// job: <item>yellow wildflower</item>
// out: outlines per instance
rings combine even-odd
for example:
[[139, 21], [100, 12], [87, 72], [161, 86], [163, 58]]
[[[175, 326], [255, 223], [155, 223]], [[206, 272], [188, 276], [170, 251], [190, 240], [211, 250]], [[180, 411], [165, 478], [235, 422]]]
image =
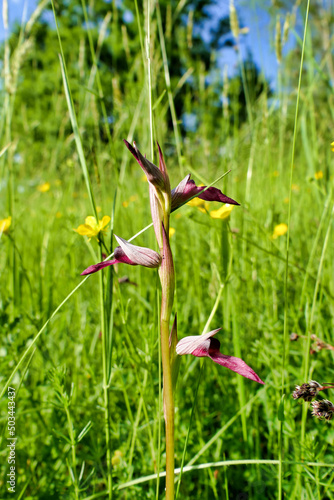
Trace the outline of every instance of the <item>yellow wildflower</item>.
[[275, 170], [273, 173], [274, 178], [275, 177], [278, 177], [279, 175], [279, 171]]
[[288, 228], [287, 224], [283, 223], [279, 223], [281, 224], [276, 225], [273, 232], [272, 239], [276, 239], [280, 236], [282, 236], [286, 234], [288, 230]]
[[37, 190], [41, 192], [42, 193], [48, 192], [50, 190], [51, 186], [49, 182], [44, 182], [46, 183], [40, 184], [41, 185], [37, 186]]
[[293, 192], [294, 191], [295, 192], [299, 192], [300, 190], [300, 188], [298, 184], [292, 184], [291, 188]]
[[169, 236], [170, 238], [174, 235], [176, 230], [174, 229], [176, 228], [170, 227], [169, 230]]
[[10, 225], [11, 225], [11, 216], [8, 217], [4, 219], [0, 220], [0, 237], [4, 232], [4, 234], [8, 234]]
[[55, 215], [56, 218], [59, 219], [62, 217], [62, 213], [59, 211], [57, 211]]
[[333, 151], [334, 153], [334, 140], [331, 144], [331, 151]]
[[285, 197], [283, 201], [285, 204], [289, 204], [289, 197]]
[[125, 208], [127, 208], [129, 205], [129, 201], [126, 200], [122, 202], [122, 206]]
[[314, 176], [316, 180], [319, 180], [323, 178], [323, 172], [321, 171], [317, 171]]
[[196, 197], [194, 198], [188, 202], [187, 201], [187, 205], [191, 206], [192, 207], [204, 207], [204, 200]]
[[187, 204], [188, 205], [192, 207], [196, 207], [199, 211], [203, 213], [207, 213], [209, 208], [209, 202], [204, 200], [197, 197], [189, 201]]
[[230, 204], [226, 204], [217, 210], [214, 210], [210, 212], [210, 216], [215, 219], [227, 219], [229, 216], [234, 207], [234, 206]]
[[80, 225], [77, 229], [74, 229], [78, 234], [89, 237], [89, 239], [95, 236], [97, 240], [97, 235], [101, 232], [105, 232], [107, 226], [110, 221], [110, 216], [105, 216], [97, 222], [95, 216], [88, 216], [85, 220], [85, 224]]

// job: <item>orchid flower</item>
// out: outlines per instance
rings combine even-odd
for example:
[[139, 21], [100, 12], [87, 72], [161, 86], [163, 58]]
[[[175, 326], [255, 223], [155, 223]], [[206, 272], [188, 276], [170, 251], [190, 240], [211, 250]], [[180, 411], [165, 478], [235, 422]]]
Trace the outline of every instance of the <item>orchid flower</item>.
[[99, 263], [91, 266], [81, 273], [81, 275], [86, 275], [94, 273], [105, 267], [119, 263], [123, 263], [134, 266], [139, 265], [150, 268], [156, 268], [160, 266], [161, 260], [161, 256], [156, 252], [148, 248], [136, 246], [121, 238], [115, 235], [115, 237], [120, 246], [116, 247], [113, 260], [105, 261]]
[[214, 187], [210, 187], [203, 191], [207, 186], [196, 186], [195, 182], [190, 179], [190, 174], [188, 174], [178, 185], [177, 187], [173, 189], [171, 193], [172, 197], [172, 204], [171, 211], [175, 210], [185, 203], [190, 199], [195, 196], [203, 200], [208, 201], [215, 201], [224, 203], [228, 203], [232, 205], [239, 205], [239, 203], [222, 193], [219, 189]]
[[212, 338], [222, 328], [218, 328], [205, 334], [197, 336], [187, 336], [179, 341], [176, 347], [176, 351], [178, 355], [191, 354], [197, 357], [209, 357], [216, 363], [229, 369], [247, 378], [262, 384], [264, 383], [253, 370], [241, 359], [233, 356], [225, 355], [220, 352], [220, 343], [218, 339]]
[[[171, 191], [171, 211], [175, 210], [185, 203], [191, 198], [195, 196], [206, 201], [216, 201], [233, 205], [239, 205], [239, 203], [225, 195], [218, 189], [214, 187], [210, 187], [205, 190], [206, 186], [196, 186], [195, 182], [190, 179], [190, 173]], [[139, 164], [145, 173], [148, 181], [153, 185], [161, 189], [164, 185], [164, 188], [168, 187], [169, 181], [162, 153], [158, 143], [159, 155], [159, 168], [144, 158], [134, 143], [134, 147], [132, 147], [125, 139], [124, 142]]]

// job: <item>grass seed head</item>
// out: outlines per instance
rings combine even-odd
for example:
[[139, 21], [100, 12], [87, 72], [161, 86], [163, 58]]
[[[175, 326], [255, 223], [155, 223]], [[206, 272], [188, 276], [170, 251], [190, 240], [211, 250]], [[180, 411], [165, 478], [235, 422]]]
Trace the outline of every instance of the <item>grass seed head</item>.
[[322, 400], [318, 401], [318, 400], [311, 403], [312, 409], [312, 415], [317, 418], [321, 420], [324, 420], [329, 421], [332, 419], [334, 411], [334, 406], [332, 402], [328, 400]]
[[298, 399], [302, 399], [305, 401], [310, 402], [315, 398], [322, 387], [318, 382], [312, 380], [307, 383], [305, 383], [300, 386], [296, 386], [296, 388], [292, 395], [292, 396], [295, 400]]

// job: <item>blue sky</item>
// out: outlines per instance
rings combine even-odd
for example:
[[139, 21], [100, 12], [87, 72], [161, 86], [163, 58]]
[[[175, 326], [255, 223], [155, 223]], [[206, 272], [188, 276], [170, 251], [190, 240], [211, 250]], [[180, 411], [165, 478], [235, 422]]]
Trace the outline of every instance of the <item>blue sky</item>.
[[[274, 47], [274, 33], [275, 29], [273, 22], [264, 6], [269, 2], [266, 0], [251, 1], [243, 0], [235, 0], [235, 5], [238, 13], [239, 21], [241, 25], [249, 28], [249, 33], [241, 37], [240, 48], [243, 55], [249, 50], [252, 54], [255, 62], [260, 69], [264, 71], [266, 78], [270, 81], [273, 88], [276, 86], [277, 70], [277, 64]], [[9, 20], [10, 26], [15, 22], [27, 21], [37, 4], [37, 0], [8, 0]], [[229, 75], [231, 75], [237, 70], [237, 56], [234, 48], [224, 48], [218, 55], [220, 67], [227, 65]], [[218, 0], [216, 6], [211, 9], [210, 13], [213, 19], [229, 15], [229, 0]], [[0, 40], [4, 40], [5, 34], [3, 25], [1, 20], [0, 33]], [[291, 35], [286, 48], [288, 51], [293, 45], [293, 37]]]

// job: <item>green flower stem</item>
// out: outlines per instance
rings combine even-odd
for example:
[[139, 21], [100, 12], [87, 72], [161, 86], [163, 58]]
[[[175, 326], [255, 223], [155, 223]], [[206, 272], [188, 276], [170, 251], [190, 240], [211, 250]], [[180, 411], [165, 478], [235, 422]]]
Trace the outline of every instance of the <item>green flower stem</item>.
[[174, 500], [174, 408], [174, 404], [170, 358], [169, 337], [169, 326], [174, 297], [175, 283], [175, 278], [173, 260], [168, 236], [164, 231], [163, 261], [159, 271], [162, 290], [160, 321], [161, 349], [163, 373], [163, 389], [164, 409], [166, 436], [166, 500]]
[[[101, 323], [102, 345], [102, 357], [103, 379], [103, 388], [104, 410], [104, 422], [106, 443], [107, 463], [107, 476], [108, 496], [108, 500], [112, 500], [112, 466], [111, 449], [110, 426], [110, 405], [108, 388], [109, 390], [108, 382], [109, 378], [108, 373], [108, 343], [104, 304], [104, 292], [103, 273], [99, 273], [100, 300], [101, 314]], [[101, 261], [103, 259], [102, 252], [102, 246], [100, 241], [99, 250], [99, 255]]]

